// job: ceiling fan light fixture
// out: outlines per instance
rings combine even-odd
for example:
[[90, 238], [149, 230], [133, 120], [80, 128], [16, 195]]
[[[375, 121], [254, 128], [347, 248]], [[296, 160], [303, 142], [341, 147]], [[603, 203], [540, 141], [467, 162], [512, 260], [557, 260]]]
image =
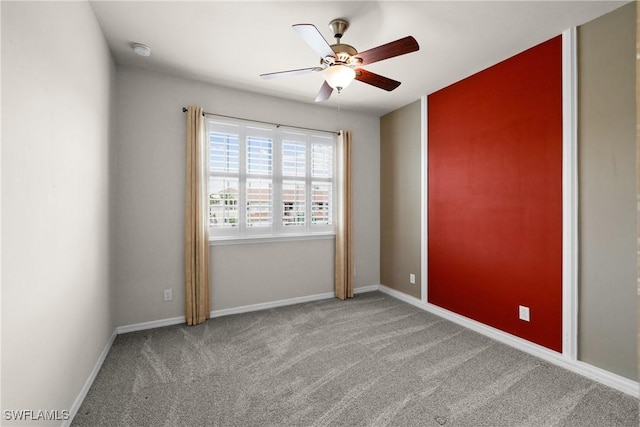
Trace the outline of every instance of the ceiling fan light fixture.
[[342, 89], [346, 88], [354, 79], [356, 76], [356, 72], [351, 68], [347, 66], [339, 64], [337, 64], [329, 67], [324, 70], [324, 77], [327, 84], [340, 93]]

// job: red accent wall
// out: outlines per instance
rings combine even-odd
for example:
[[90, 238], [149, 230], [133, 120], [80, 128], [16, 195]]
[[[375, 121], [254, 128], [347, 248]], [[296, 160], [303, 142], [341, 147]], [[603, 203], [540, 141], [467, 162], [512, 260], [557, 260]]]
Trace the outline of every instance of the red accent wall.
[[[557, 351], [562, 351], [562, 40], [559, 36], [428, 96], [428, 302]], [[518, 317], [518, 305], [530, 306], [531, 322], [520, 321]]]

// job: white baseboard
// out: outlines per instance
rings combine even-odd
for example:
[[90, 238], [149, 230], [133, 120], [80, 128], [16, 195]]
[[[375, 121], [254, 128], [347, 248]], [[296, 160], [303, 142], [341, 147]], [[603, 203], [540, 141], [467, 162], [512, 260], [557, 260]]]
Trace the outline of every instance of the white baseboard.
[[176, 317], [134, 324], [116, 327], [116, 333], [121, 334], [131, 332], [151, 329], [161, 327], [185, 323], [185, 319], [184, 315], [179, 317]]
[[73, 420], [86, 396], [97, 375], [100, 370], [105, 359], [117, 335], [115, 328], [106, 344], [89, 376], [85, 382], [74, 402], [69, 410], [69, 418], [61, 424], [64, 427], [70, 426]]
[[358, 294], [363, 293], [375, 291], [379, 290], [380, 285], [376, 284], [377, 285], [371, 285], [359, 287], [354, 288], [354, 294]]
[[[209, 313], [211, 318], [262, 310], [278, 307], [333, 298], [335, 293], [329, 292], [327, 293], [317, 294], [280, 300], [241, 306], [217, 310], [213, 310]], [[116, 328], [116, 333], [121, 334], [126, 333], [185, 323], [185, 318], [182, 316], [121, 326]], [[354, 293], [356, 294], [378, 290], [379, 284], [354, 288]]]
[[211, 311], [210, 316], [212, 318], [235, 314], [245, 313], [249, 312], [269, 309], [279, 307], [314, 301], [334, 298], [334, 292], [317, 294], [274, 301], [270, 302], [253, 304], [230, 308]]
[[[213, 318], [224, 316], [268, 309], [308, 302], [334, 298], [335, 296], [334, 292], [329, 292], [327, 293], [317, 294], [269, 302], [261, 303], [211, 311], [210, 317]], [[354, 293], [356, 294], [374, 291], [378, 290], [378, 285], [368, 285], [370, 286], [365, 286], [354, 288]]]
[[386, 294], [465, 327], [551, 363], [635, 397], [640, 397], [640, 383], [578, 360], [572, 360], [554, 351], [494, 328], [439, 307], [422, 301], [418, 299], [383, 285], [379, 285], [378, 290]]

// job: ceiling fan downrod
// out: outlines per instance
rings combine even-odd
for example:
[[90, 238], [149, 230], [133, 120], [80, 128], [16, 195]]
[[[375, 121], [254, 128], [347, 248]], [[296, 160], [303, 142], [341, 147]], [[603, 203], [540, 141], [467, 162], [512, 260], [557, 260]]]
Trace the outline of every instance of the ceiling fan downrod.
[[349, 22], [345, 20], [341, 19], [333, 19], [329, 24], [330, 29], [333, 33], [336, 40], [336, 44], [340, 44], [340, 40], [349, 27]]

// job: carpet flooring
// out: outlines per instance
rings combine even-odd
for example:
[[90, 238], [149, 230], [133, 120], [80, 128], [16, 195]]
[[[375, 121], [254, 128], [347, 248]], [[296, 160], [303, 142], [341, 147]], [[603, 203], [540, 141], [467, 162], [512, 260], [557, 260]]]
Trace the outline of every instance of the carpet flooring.
[[76, 426], [444, 426], [639, 426], [639, 400], [555, 366], [379, 292], [358, 295], [349, 301], [326, 300], [212, 319], [202, 325], [191, 327], [180, 325], [124, 334], [117, 337], [96, 379], [73, 421]]

